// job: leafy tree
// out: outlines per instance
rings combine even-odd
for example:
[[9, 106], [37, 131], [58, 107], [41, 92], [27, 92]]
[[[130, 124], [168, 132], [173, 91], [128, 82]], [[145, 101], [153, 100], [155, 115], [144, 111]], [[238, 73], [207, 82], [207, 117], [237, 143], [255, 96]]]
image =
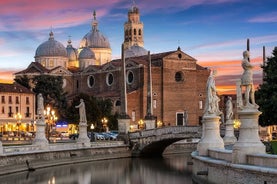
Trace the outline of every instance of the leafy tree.
[[256, 92], [256, 103], [260, 106], [260, 110], [262, 113], [259, 118], [259, 124], [263, 126], [272, 125], [277, 124], [277, 47], [275, 47], [273, 51], [273, 56], [269, 58], [267, 58], [267, 60], [266, 64], [262, 66], [262, 67], [264, 74], [263, 80], [263, 84], [261, 84]]
[[104, 99], [98, 99], [92, 96], [90, 96], [86, 94], [79, 94], [78, 96], [74, 97], [71, 104], [67, 109], [66, 116], [66, 120], [71, 123], [75, 123], [77, 125], [79, 122], [79, 113], [77, 108], [74, 107], [80, 103], [80, 99], [83, 99], [86, 106], [86, 112], [87, 118], [88, 128], [89, 130], [92, 123], [95, 127], [95, 131], [102, 131], [103, 129], [101, 121], [105, 116], [108, 120], [108, 125], [110, 129], [117, 129], [117, 120], [116, 115], [112, 115], [112, 102], [108, 99], [102, 100]]
[[24, 76], [19, 78], [15, 78], [14, 81], [29, 89], [31, 89], [30, 82], [29, 84], [30, 80], [28, 77], [29, 76], [24, 75]]
[[41, 93], [43, 96], [45, 105], [49, 105], [56, 110], [57, 113], [59, 118], [63, 119], [65, 115], [65, 111], [67, 106], [66, 99], [66, 94], [63, 90], [62, 85], [63, 84], [62, 77], [60, 76], [41, 75], [33, 78], [33, 82], [35, 83], [35, 88], [32, 90], [37, 94]]

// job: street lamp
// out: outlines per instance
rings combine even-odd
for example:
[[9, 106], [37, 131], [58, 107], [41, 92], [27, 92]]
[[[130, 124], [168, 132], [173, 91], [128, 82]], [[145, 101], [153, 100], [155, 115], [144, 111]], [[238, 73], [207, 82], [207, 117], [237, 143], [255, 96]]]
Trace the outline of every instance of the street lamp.
[[44, 114], [46, 118], [44, 119], [46, 119], [46, 123], [47, 127], [46, 128], [46, 132], [48, 140], [49, 140], [50, 136], [50, 133], [52, 129], [53, 125], [55, 125], [55, 123], [57, 120], [57, 116], [55, 114], [55, 110], [51, 109], [52, 108], [48, 105], [46, 108], [46, 110], [44, 110]]
[[18, 112], [18, 113], [14, 115], [15, 120], [16, 118], [17, 132], [18, 137], [20, 135], [19, 132], [19, 128], [21, 124], [22, 115]]
[[241, 123], [239, 119], [235, 119], [234, 121], [234, 125], [233, 125], [235, 129], [239, 129], [241, 125]]
[[157, 127], [160, 128], [158, 127], [162, 127], [163, 123], [159, 120], [157, 123]]
[[106, 130], [107, 132], [108, 127], [107, 123], [108, 125], [108, 119], [105, 117], [101, 119], [102, 124], [105, 132]]
[[142, 119], [141, 118], [138, 122], [138, 128], [142, 130], [143, 128], [144, 130], [144, 123]]

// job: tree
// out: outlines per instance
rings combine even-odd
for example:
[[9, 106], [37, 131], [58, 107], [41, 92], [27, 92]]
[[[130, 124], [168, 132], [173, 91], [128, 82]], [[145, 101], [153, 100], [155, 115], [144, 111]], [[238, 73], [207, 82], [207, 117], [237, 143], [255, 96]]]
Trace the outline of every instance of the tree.
[[95, 131], [102, 131], [103, 129], [101, 121], [105, 116], [108, 120], [108, 125], [110, 129], [117, 129], [117, 115], [112, 114], [112, 104], [111, 100], [107, 99], [98, 99], [92, 96], [90, 96], [86, 94], [78, 94], [80, 95], [74, 97], [71, 104], [67, 109], [66, 116], [66, 120], [71, 123], [75, 123], [77, 125], [79, 122], [79, 116], [78, 109], [74, 108], [80, 103], [80, 99], [83, 99], [85, 103], [86, 109], [87, 121], [88, 125], [88, 129], [90, 129], [90, 125], [94, 123], [95, 129]]
[[30, 82], [30, 80], [27, 75], [24, 75], [24, 76], [17, 78], [14, 79], [14, 81], [25, 87], [29, 89], [31, 89]]
[[269, 58], [267, 58], [267, 61], [265, 65], [261, 66], [263, 70], [264, 74], [263, 79], [263, 84], [261, 84], [256, 92], [256, 103], [260, 106], [260, 110], [262, 113], [259, 117], [259, 123], [261, 126], [265, 126], [277, 124], [277, 47], [275, 47], [273, 51], [273, 56]]
[[65, 115], [65, 111], [67, 106], [66, 98], [66, 94], [63, 90], [62, 85], [63, 84], [62, 77], [60, 76], [41, 75], [33, 78], [33, 81], [36, 87], [32, 90], [37, 94], [41, 93], [43, 96], [45, 105], [49, 105], [53, 107], [52, 108], [56, 109], [59, 119], [63, 119]]

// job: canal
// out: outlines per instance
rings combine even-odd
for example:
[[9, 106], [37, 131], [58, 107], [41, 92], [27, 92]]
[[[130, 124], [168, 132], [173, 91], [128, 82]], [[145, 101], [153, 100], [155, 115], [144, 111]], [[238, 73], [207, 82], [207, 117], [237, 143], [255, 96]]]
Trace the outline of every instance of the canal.
[[3, 184], [192, 184], [191, 173], [192, 166], [188, 164], [191, 160], [190, 153], [185, 153], [181, 154], [173, 154], [167, 155], [162, 158], [129, 158], [97, 161], [74, 164], [38, 169], [32, 172], [24, 172], [2, 176], [0, 178], [0, 183]]

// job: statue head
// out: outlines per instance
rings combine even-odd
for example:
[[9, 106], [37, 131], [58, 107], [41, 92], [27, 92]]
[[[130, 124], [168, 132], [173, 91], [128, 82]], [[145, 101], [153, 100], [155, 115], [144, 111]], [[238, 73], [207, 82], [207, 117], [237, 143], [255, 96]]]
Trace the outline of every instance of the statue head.
[[248, 52], [247, 50], [243, 52], [243, 57], [245, 58], [249, 58], [250, 55], [249, 50]]

